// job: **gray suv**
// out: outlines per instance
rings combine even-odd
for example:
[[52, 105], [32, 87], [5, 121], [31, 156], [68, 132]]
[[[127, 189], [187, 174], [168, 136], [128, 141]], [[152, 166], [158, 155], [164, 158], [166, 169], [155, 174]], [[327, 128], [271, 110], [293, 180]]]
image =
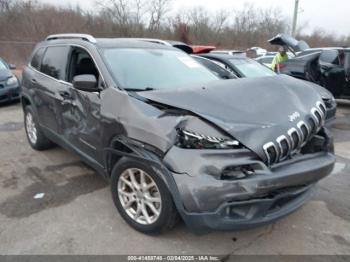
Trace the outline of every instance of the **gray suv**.
[[134, 228], [145, 233], [160, 233], [173, 227], [180, 217], [195, 232], [241, 229], [267, 223], [284, 216], [298, 208], [310, 198], [314, 184], [332, 171], [335, 161], [332, 136], [324, 126], [326, 108], [320, 95], [310, 83], [287, 76], [273, 76], [258, 78], [221, 81], [211, 72], [182, 51], [169, 46], [146, 42], [139, 39], [96, 39], [90, 35], [74, 34], [50, 35], [36, 46], [29, 63], [24, 69], [22, 99], [25, 127], [29, 143], [35, 150], [43, 150], [57, 144], [77, 154], [89, 165], [110, 182], [113, 200], [121, 216]]

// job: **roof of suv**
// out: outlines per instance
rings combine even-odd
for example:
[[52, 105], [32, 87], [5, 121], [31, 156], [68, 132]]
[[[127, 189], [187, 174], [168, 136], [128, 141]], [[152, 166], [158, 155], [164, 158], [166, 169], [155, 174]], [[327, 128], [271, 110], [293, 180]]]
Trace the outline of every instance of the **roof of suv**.
[[80, 43], [90, 43], [102, 48], [139, 48], [162, 49], [169, 49], [171, 50], [175, 49], [171, 46], [163, 45], [146, 41], [143, 41], [139, 38], [95, 38], [91, 35], [79, 34], [60, 34], [56, 35], [51, 35], [47, 37], [45, 41], [40, 43], [44, 45], [51, 42], [56, 43], [69, 43], [73, 44]]
[[96, 40], [96, 44], [98, 47], [107, 48], [113, 48], [111, 47], [118, 48], [144, 48], [165, 49], [174, 49], [173, 47], [165, 45], [161, 45], [161, 44], [144, 41], [140, 41], [140, 39], [135, 39], [129, 38], [131, 39], [123, 38], [97, 38]]

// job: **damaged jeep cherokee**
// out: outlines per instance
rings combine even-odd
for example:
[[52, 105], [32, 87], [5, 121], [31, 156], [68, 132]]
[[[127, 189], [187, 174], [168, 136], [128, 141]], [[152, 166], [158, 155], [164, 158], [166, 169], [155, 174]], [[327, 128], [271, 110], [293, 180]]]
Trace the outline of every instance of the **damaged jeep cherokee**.
[[37, 150], [43, 150], [57, 144], [78, 154], [81, 159], [110, 181], [113, 200], [121, 216], [135, 229], [145, 233], [158, 233], [172, 228], [180, 217], [194, 232], [206, 232], [212, 230], [233, 230], [251, 227], [271, 222], [294, 211], [309, 199], [315, 184], [332, 171], [335, 161], [332, 136], [324, 126], [326, 108], [319, 93], [309, 83], [286, 76], [221, 81], [213, 74], [182, 51], [175, 48], [133, 39], [96, 39], [90, 35], [72, 34], [50, 35], [35, 47], [30, 61], [24, 70], [22, 100], [26, 133], [30, 145]]

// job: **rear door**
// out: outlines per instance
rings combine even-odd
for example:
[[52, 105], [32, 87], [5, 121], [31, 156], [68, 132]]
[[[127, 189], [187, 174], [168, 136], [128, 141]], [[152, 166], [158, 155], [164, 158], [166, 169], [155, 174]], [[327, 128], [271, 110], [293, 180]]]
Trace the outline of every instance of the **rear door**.
[[345, 60], [344, 64], [345, 68], [346, 81], [346, 85], [345, 92], [344, 90], [345, 95], [350, 96], [350, 50], [346, 50], [345, 53]]
[[59, 133], [60, 119], [57, 109], [61, 99], [62, 92], [67, 84], [64, 80], [66, 76], [66, 67], [69, 50], [69, 46], [50, 46], [52, 47], [47, 47], [43, 56], [40, 67], [40, 72], [38, 72], [36, 68], [36, 72], [31, 79], [32, 85], [35, 86], [34, 100], [36, 107], [40, 124], [46, 129], [56, 135]]
[[320, 84], [330, 91], [336, 98], [343, 94], [346, 83], [346, 76], [343, 58], [339, 58], [344, 55], [343, 50], [333, 49], [326, 49], [322, 51], [322, 52], [319, 58], [319, 64], [321, 77], [320, 80]]

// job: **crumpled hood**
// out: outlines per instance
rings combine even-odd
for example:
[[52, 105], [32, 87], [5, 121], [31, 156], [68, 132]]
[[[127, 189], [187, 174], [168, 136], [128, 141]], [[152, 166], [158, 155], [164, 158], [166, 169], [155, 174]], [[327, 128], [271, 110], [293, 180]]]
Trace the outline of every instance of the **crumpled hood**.
[[2, 81], [6, 80], [12, 76], [12, 74], [10, 70], [4, 69], [6, 70], [0, 70], [0, 81]]
[[[209, 121], [222, 129], [259, 155], [262, 159], [266, 160], [263, 149], [263, 145], [271, 141], [276, 141], [276, 138], [283, 134], [287, 135], [287, 132], [290, 128], [295, 127], [300, 120], [306, 120], [310, 115], [311, 108], [315, 106], [318, 101], [322, 101], [320, 94], [310, 85], [303, 81], [284, 75], [262, 78], [250, 78], [235, 80], [216, 81], [203, 86], [198, 87], [167, 90], [160, 90], [138, 93], [142, 96], [153, 101], [190, 111]], [[291, 121], [292, 115], [300, 115]]]

